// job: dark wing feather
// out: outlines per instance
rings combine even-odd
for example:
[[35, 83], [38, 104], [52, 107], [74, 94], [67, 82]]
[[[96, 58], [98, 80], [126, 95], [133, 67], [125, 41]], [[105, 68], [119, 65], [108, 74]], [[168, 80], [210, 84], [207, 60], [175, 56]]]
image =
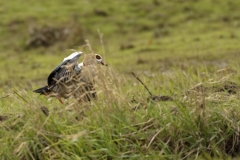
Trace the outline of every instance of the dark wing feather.
[[33, 91], [33, 92], [42, 94], [46, 94], [51, 93], [51, 89], [50, 91], [48, 86], [43, 86], [45, 87], [42, 87]]
[[62, 67], [65, 65], [70, 61], [67, 60], [65, 61], [64, 61], [57, 66], [50, 74], [48, 77], [48, 84], [49, 86], [56, 83], [56, 80], [60, 79], [62, 77], [59, 77], [61, 72], [62, 73], [63, 73], [67, 70], [66, 67]]
[[60, 69], [58, 73], [55, 77], [56, 79], [62, 81], [60, 82], [65, 82], [69, 80], [70, 80], [70, 78], [72, 74], [71, 75], [72, 72], [68, 69], [65, 67], [64, 66], [61, 70]]

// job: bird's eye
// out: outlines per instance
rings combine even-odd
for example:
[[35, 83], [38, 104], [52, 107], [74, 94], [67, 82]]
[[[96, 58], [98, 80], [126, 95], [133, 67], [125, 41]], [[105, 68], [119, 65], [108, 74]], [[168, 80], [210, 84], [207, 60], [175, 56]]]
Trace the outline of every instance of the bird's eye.
[[101, 56], [96, 54], [96, 58], [97, 60], [101, 60], [103, 58]]

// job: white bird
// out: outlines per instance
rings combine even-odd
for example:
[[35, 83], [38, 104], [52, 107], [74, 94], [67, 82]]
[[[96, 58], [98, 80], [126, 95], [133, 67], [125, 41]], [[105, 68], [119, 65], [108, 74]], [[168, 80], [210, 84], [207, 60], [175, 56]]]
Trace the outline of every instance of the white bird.
[[96, 74], [96, 68], [95, 64], [98, 64], [107, 65], [101, 56], [97, 54], [89, 54], [84, 58], [83, 62], [78, 64], [78, 62], [77, 62], [79, 58], [82, 54], [82, 52], [74, 52], [69, 56], [65, 58], [64, 58], [63, 62], [58, 65], [50, 74], [48, 77], [48, 85], [44, 87], [34, 90], [34, 92], [46, 95], [49, 95], [56, 96], [62, 104], [63, 102], [60, 97], [68, 98], [72, 96], [73, 96], [80, 101], [90, 101], [91, 97], [96, 98], [96, 93], [92, 83], [94, 83], [93, 79]]

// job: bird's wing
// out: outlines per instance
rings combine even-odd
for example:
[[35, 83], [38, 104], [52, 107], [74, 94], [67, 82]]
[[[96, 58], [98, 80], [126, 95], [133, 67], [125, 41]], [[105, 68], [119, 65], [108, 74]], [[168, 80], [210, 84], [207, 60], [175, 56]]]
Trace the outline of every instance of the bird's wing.
[[70, 57], [65, 58], [63, 62], [58, 65], [50, 74], [48, 78], [48, 86], [53, 85], [60, 81], [60, 82], [64, 82], [68, 81], [73, 74], [72, 75], [73, 71], [72, 73], [73, 69], [76, 74], [81, 71], [80, 70], [78, 67], [78, 66], [77, 62], [81, 54], [79, 53], [74, 53], [69, 56]]
[[[56, 83], [56, 80], [60, 80], [59, 79], [66, 76], [70, 74], [70, 71], [66, 68], [66, 64], [67, 65], [69, 61], [67, 60], [65, 61], [64, 61], [57, 66], [50, 74], [48, 77], [48, 84], [49, 86]], [[64, 77], [63, 79], [65, 79]]]

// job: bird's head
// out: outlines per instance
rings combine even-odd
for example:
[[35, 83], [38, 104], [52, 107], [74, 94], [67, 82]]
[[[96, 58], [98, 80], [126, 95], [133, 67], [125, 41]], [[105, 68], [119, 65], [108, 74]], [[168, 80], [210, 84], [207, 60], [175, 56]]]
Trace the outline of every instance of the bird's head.
[[107, 66], [107, 65], [104, 61], [102, 57], [98, 54], [95, 54], [95, 58], [97, 62], [97, 63]]
[[86, 55], [86, 56], [83, 61], [83, 66], [92, 65], [97, 63], [98, 64], [104, 65], [107, 66], [107, 65], [104, 61], [102, 57], [98, 54], [90, 54]]

